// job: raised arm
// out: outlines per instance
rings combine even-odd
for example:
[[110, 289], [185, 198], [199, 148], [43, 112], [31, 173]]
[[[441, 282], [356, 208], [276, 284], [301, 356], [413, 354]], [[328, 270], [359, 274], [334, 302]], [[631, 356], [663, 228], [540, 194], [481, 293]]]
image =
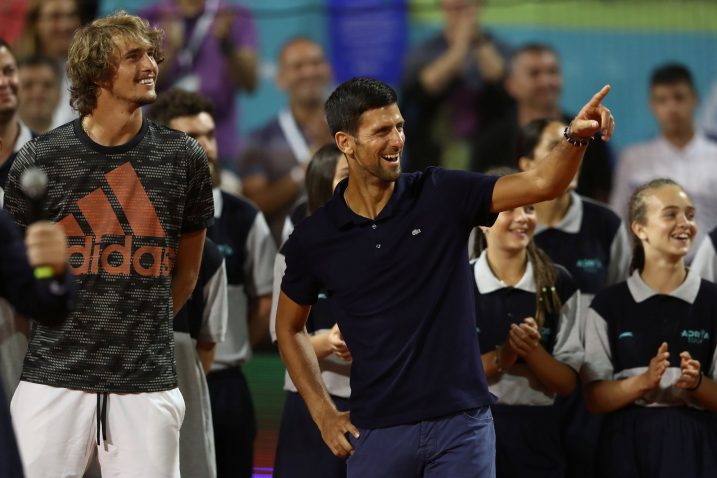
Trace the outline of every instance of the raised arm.
[[[576, 146], [564, 138], [550, 153], [547, 157], [537, 160], [536, 167], [523, 172], [499, 178], [495, 186], [492, 199], [492, 212], [499, 212], [528, 204], [532, 204], [552, 199], [563, 193], [577, 172], [587, 146]], [[569, 136], [579, 142], [590, 138], [600, 130], [603, 140], [608, 140], [613, 134], [615, 123], [610, 111], [601, 103], [610, 90], [610, 86], [606, 85], [581, 109], [569, 126]]]
[[345, 457], [352, 453], [353, 449], [344, 434], [349, 432], [358, 438], [358, 431], [350, 421], [348, 412], [338, 412], [322, 382], [317, 357], [305, 328], [311, 306], [296, 303], [282, 291], [278, 301], [276, 321], [276, 332], [280, 353], [292, 380], [305, 402], [327, 445], [336, 456]]

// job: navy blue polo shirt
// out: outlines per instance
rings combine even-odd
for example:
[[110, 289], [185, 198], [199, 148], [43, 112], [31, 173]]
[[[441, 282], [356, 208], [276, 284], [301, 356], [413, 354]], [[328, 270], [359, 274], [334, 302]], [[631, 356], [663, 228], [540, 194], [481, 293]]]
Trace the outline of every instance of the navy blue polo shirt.
[[350, 407], [353, 421], [358, 427], [375, 428], [416, 422], [486, 405], [492, 401], [483, 372], [475, 329], [476, 322], [472, 272], [467, 260], [467, 243], [470, 232], [475, 225], [491, 225], [495, 218], [490, 212], [495, 178], [476, 173], [429, 168], [424, 173], [401, 174], [390, 200], [375, 220], [359, 216], [349, 209], [343, 196], [349, 180], [342, 181], [328, 203], [298, 225], [283, 248], [287, 265], [281, 288], [294, 302], [313, 305], [322, 288], [328, 296], [331, 316], [335, 318], [353, 355]]

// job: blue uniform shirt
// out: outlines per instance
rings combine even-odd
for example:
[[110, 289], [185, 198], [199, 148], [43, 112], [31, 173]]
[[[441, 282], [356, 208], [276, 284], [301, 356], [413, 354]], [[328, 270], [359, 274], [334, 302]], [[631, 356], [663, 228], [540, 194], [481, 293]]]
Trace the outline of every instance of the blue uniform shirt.
[[491, 225], [495, 218], [490, 212], [495, 178], [475, 173], [428, 168], [424, 173], [401, 174], [390, 200], [374, 221], [357, 215], [348, 208], [343, 197], [348, 181], [342, 181], [328, 203], [298, 225], [284, 247], [287, 266], [281, 288], [294, 302], [313, 305], [322, 289], [328, 294], [332, 317], [336, 318], [353, 357], [350, 406], [353, 422], [359, 427], [376, 428], [415, 422], [489, 404], [491, 400], [482, 367], [475, 329], [475, 310], [471, 269], [466, 261], [468, 236], [475, 225]]
[[717, 359], [717, 286], [690, 272], [684, 282], [676, 289], [668, 294], [657, 293], [646, 284], [636, 270], [626, 281], [612, 286], [597, 294], [589, 309], [585, 337], [585, 365], [581, 372], [584, 383], [602, 380], [619, 380], [644, 373], [663, 341], [668, 343], [670, 365], [663, 374], [660, 387], [640, 397], [635, 403], [644, 406], [666, 406], [687, 405], [701, 408], [700, 404], [690, 393], [672, 386], [680, 376], [680, 353], [687, 350], [694, 360], [700, 361], [702, 373], [715, 379]]

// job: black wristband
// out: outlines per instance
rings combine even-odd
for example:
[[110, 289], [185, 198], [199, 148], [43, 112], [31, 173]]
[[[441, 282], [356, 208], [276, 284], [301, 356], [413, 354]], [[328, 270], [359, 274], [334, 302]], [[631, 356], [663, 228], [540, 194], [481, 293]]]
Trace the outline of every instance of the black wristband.
[[572, 145], [576, 147], [583, 147], [588, 146], [593, 139], [592, 137], [583, 138], [581, 137], [574, 137], [570, 131], [570, 126], [566, 126], [563, 132], [564, 138]]
[[692, 392], [697, 390], [701, 385], [702, 381], [703, 373], [700, 371], [699, 377], [696, 385], [685, 390]]

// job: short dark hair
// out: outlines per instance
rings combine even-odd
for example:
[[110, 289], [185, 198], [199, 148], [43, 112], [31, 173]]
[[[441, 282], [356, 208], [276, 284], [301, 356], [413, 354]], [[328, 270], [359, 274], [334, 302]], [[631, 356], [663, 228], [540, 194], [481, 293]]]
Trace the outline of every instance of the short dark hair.
[[692, 76], [688, 68], [681, 64], [675, 63], [668, 63], [660, 66], [653, 70], [650, 80], [650, 87], [651, 89], [659, 85], [673, 85], [679, 83], [686, 83], [694, 92], [696, 90]]
[[203, 112], [213, 115], [214, 106], [211, 100], [201, 94], [196, 92], [192, 92], [177, 88], [172, 89], [159, 95], [148, 111], [149, 118], [160, 124], [167, 125], [175, 118], [187, 116], [195, 116]]
[[52, 59], [46, 56], [38, 54], [34, 54], [36, 55], [31, 55], [21, 58], [17, 63], [18, 68], [29, 67], [33, 67], [46, 66], [50, 68], [53, 72], [58, 82], [61, 82], [62, 73], [60, 68], [57, 63]]
[[512, 65], [516, 58], [521, 55], [525, 53], [552, 53], [555, 57], [560, 58], [558, 51], [552, 46], [546, 43], [536, 42], [530, 42], [522, 45], [512, 51], [510, 57], [509, 65]]
[[339, 85], [330, 96], [325, 103], [326, 118], [332, 135], [340, 131], [353, 135], [357, 134], [360, 116], [368, 110], [379, 108], [397, 103], [397, 95], [394, 89], [382, 82], [371, 78], [354, 78]]

